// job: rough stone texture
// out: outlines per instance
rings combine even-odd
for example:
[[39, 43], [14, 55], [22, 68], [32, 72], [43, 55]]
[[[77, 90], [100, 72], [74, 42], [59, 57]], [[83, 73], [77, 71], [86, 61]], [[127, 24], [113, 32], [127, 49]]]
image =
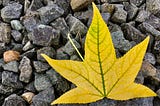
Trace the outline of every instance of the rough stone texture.
[[138, 22], [143, 22], [149, 18], [150, 14], [150, 12], [144, 10], [140, 10], [142, 11], [139, 11], [137, 16], [135, 20]]
[[2, 9], [1, 12], [1, 16], [3, 20], [3, 21], [8, 22], [9, 22], [13, 19], [17, 19], [20, 18], [21, 13], [22, 9], [23, 6], [21, 4], [17, 3], [11, 3], [13, 4], [9, 4]]
[[3, 43], [8, 43], [6, 44], [10, 43], [11, 35], [10, 36], [11, 32], [11, 28], [8, 24], [4, 23], [1, 22], [0, 25], [0, 42]]
[[113, 13], [115, 9], [115, 5], [113, 4], [111, 4], [105, 3], [101, 5], [101, 9], [102, 13], [108, 13], [113, 14]]
[[0, 85], [0, 94], [7, 94], [7, 95], [12, 93], [16, 90], [12, 87], [1, 84]]
[[34, 85], [34, 81], [31, 82], [25, 86], [25, 90], [35, 93], [36, 91], [36, 89]]
[[61, 60], [65, 60], [69, 59], [69, 56], [66, 52], [65, 54], [64, 46], [56, 50], [56, 59]]
[[16, 30], [12, 30], [11, 33], [12, 36], [16, 42], [21, 42], [23, 38], [23, 36], [20, 32]]
[[29, 7], [30, 10], [35, 11], [40, 8], [44, 6], [43, 4], [43, 0], [32, 0], [31, 5]]
[[52, 85], [49, 79], [46, 75], [40, 74], [35, 73], [35, 76], [34, 85], [37, 91], [42, 91], [46, 89], [47, 88], [51, 87]]
[[18, 73], [18, 69], [19, 63], [16, 61], [12, 61], [8, 63], [4, 65], [3, 64], [3, 69], [7, 71], [11, 71], [17, 73]]
[[146, 53], [144, 59], [146, 61], [147, 61], [153, 65], [155, 65], [156, 61], [156, 59], [154, 55], [155, 54], [150, 53]]
[[19, 68], [20, 72], [20, 78], [19, 76], [20, 81], [27, 83], [30, 81], [32, 74], [32, 69], [30, 59], [28, 57], [24, 56], [20, 62]]
[[5, 52], [4, 52], [3, 56], [4, 62], [7, 62], [19, 60], [20, 54], [19, 52], [10, 50]]
[[46, 63], [39, 61], [33, 61], [33, 65], [36, 70], [36, 72], [43, 72], [50, 68], [50, 66]]
[[16, 74], [12, 72], [3, 71], [2, 74], [2, 84], [8, 86], [10, 86], [17, 89], [23, 88], [23, 84], [19, 81], [18, 74]]
[[96, 102], [88, 104], [90, 105], [88, 106], [117, 106], [117, 101], [112, 100], [108, 99], [102, 99], [104, 100], [100, 100]]
[[43, 7], [37, 10], [39, 13], [41, 20], [41, 22], [45, 24], [49, 23], [57, 18], [58, 18], [62, 15], [64, 14], [64, 10], [55, 4], [50, 4], [52, 5], [49, 5], [45, 7]]
[[143, 5], [142, 4], [146, 1], [144, 0], [129, 0], [129, 2], [135, 4], [137, 6]]
[[33, 44], [41, 46], [51, 46], [53, 44], [54, 45], [58, 45], [59, 44], [60, 32], [54, 29], [50, 26], [46, 25], [41, 25], [43, 24], [39, 25], [35, 28], [34, 29], [32, 33], [31, 39], [33, 40]]
[[34, 96], [32, 100], [34, 102], [30, 105], [37, 106], [50, 106], [51, 103], [55, 98], [54, 88], [53, 87], [49, 87], [43, 91], [39, 92], [38, 94]]
[[133, 3], [129, 4], [126, 8], [127, 14], [127, 18], [128, 20], [132, 20], [134, 18], [138, 11], [138, 8], [135, 6], [137, 5], [135, 5]]
[[27, 106], [25, 102], [21, 97], [16, 94], [13, 94], [11, 95], [6, 98], [5, 99], [5, 100], [2, 106]]
[[159, 12], [160, 10], [160, 0], [146, 0], [146, 9], [152, 13], [155, 14]]
[[33, 48], [34, 47], [31, 42], [32, 41], [28, 41], [23, 47], [23, 49], [22, 47], [23, 51], [28, 51], [28, 50]]
[[23, 28], [23, 27], [19, 20], [12, 20], [11, 23], [11, 27], [16, 30], [22, 30]]

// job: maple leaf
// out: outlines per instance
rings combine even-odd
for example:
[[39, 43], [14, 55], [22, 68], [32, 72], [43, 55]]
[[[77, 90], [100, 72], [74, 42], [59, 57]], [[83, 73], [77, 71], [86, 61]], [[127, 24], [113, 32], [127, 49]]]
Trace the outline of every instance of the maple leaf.
[[94, 3], [92, 3], [93, 7], [93, 13], [94, 11], [92, 22], [87, 34], [85, 44], [85, 56], [82, 62], [78, 61], [66, 60], [58, 60], [52, 59], [43, 53], [42, 55], [53, 68], [61, 75], [76, 85], [77, 87], [67, 92], [54, 101], [51, 104], [69, 103], [88, 103], [96, 101], [104, 98], [105, 97], [112, 99], [119, 100], [126, 100], [134, 98], [156, 96], [156, 94], [150, 89], [143, 85], [135, 83], [134, 81], [140, 69], [146, 49], [149, 41], [149, 36], [143, 41], [137, 45], [127, 52], [124, 56], [120, 58], [116, 58], [115, 51], [109, 31], [107, 27], [100, 14], [98, 9]]

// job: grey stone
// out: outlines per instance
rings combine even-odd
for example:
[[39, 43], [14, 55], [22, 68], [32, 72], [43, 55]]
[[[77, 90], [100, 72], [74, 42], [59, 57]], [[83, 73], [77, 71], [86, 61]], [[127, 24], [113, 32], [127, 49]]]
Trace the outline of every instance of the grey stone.
[[56, 106], [89, 106], [86, 104], [59, 104]]
[[21, 4], [17, 3], [11, 3], [13, 4], [9, 4], [3, 8], [2, 8], [1, 12], [1, 16], [3, 20], [3, 21], [8, 22], [12, 21], [11, 20], [20, 18], [21, 13], [23, 6]]
[[55, 4], [50, 4], [52, 5], [49, 5], [45, 7], [43, 7], [37, 10], [39, 13], [41, 20], [42, 23], [47, 24], [54, 20], [58, 18], [64, 14], [64, 10]]
[[4, 52], [7, 50], [7, 46], [6, 48], [5, 43], [0, 43], [0, 56], [2, 57]]
[[111, 14], [109, 13], [101, 13], [102, 17], [106, 23], [107, 24], [108, 23], [111, 16]]
[[64, 47], [64, 46], [61, 47], [56, 50], [56, 59], [61, 60], [68, 60], [69, 59], [69, 55], [66, 53], [65, 54]]
[[11, 37], [11, 29], [9, 25], [5, 23], [0, 23], [0, 42], [3, 43], [8, 43], [6, 44], [10, 43]]
[[157, 96], [160, 98], [160, 89], [156, 91]]
[[141, 41], [145, 39], [146, 36], [143, 34], [137, 29], [133, 26], [128, 23], [125, 23], [124, 25], [123, 23], [121, 27], [124, 33], [125, 38], [129, 39], [127, 40], [135, 41], [136, 43], [140, 43]]
[[103, 99], [93, 103], [90, 103], [89, 106], [117, 106], [117, 104], [118, 106], [117, 101], [108, 99], [104, 98], [106, 99]]
[[129, 2], [135, 4], [137, 6], [143, 5], [142, 4], [146, 1], [144, 0], [129, 0]]
[[47, 55], [51, 58], [54, 58], [56, 53], [54, 49], [55, 48], [49, 47], [44, 47], [38, 50], [37, 51], [37, 59], [40, 61], [46, 62], [46, 61], [41, 55], [42, 53]]
[[34, 85], [34, 81], [31, 82], [25, 86], [25, 90], [32, 92], [36, 92], [36, 89]]
[[160, 48], [159, 44], [160, 46], [160, 41], [158, 40], [159, 41], [156, 40], [154, 44], [154, 48], [153, 49], [155, 53], [159, 53], [160, 52]]
[[27, 83], [29, 83], [30, 80], [32, 75], [32, 68], [30, 59], [28, 57], [24, 56], [20, 62], [19, 68], [20, 72], [20, 76], [19, 77], [20, 81]]
[[46, 75], [42, 74], [39, 74], [35, 73], [35, 76], [34, 85], [37, 91], [42, 91], [52, 86], [52, 85], [49, 79]]
[[36, 49], [34, 48], [30, 50], [29, 50], [22, 54], [22, 57], [27, 56], [25, 57], [31, 58], [35, 58], [36, 56]]
[[135, 5], [131, 3], [132, 4], [129, 4], [126, 8], [127, 14], [127, 18], [128, 20], [132, 20], [134, 18], [138, 11], [138, 7]]
[[[54, 88], [52, 87], [50, 87], [46, 89], [45, 90], [38, 93], [38, 94], [33, 97], [32, 102], [34, 103], [31, 103], [35, 106], [50, 106], [51, 102], [56, 99], [55, 98]], [[46, 104], [48, 105], [43, 105]]]
[[19, 81], [18, 76], [18, 74], [12, 72], [4, 71], [2, 73], [2, 84], [8, 86], [10, 86], [17, 89], [23, 88], [23, 84]]
[[144, 83], [144, 79], [143, 72], [141, 71], [139, 71], [137, 77], [136, 75], [135, 81], [136, 83], [143, 84]]
[[103, 3], [101, 6], [101, 12], [104, 13], [108, 13], [113, 14], [115, 9], [115, 4], [110, 4], [106, 2], [107, 3]]
[[12, 87], [1, 84], [0, 85], [0, 94], [1, 94], [7, 95], [12, 93], [16, 90]]
[[160, 100], [159, 98], [154, 98], [153, 102], [153, 106], [159, 106]]
[[36, 72], [43, 72], [50, 68], [51, 67], [47, 64], [49, 63], [45, 63], [40, 61], [33, 61], [33, 65], [36, 70]]
[[[64, 48], [64, 52], [71, 56], [72, 55], [75, 53], [76, 53], [76, 51], [74, 47], [73, 46], [69, 40], [65, 45]], [[80, 49], [81, 47], [81, 45], [74, 39], [72, 39], [73, 42], [77, 49]]]
[[35, 10], [39, 9], [44, 6], [43, 4], [43, 0], [32, 0], [31, 5], [30, 4], [29, 9], [32, 11], [37, 11]]
[[12, 61], [8, 63], [7, 62], [4, 66], [3, 64], [3, 69], [7, 71], [11, 71], [17, 73], [18, 73], [18, 69], [19, 63], [16, 61]]
[[28, 51], [28, 50], [33, 48], [34, 47], [31, 42], [32, 41], [28, 41], [23, 47], [23, 51]]
[[78, 55], [72, 55], [71, 57], [70, 55], [70, 60], [72, 60], [81, 61], [81, 60]]
[[112, 21], [118, 23], [125, 23], [127, 18], [127, 12], [122, 8], [115, 8], [115, 11], [111, 18]]
[[57, 30], [56, 30], [50, 26], [46, 25], [41, 25], [43, 24], [39, 25], [35, 28], [34, 29], [32, 35], [33, 44], [41, 46], [51, 46], [53, 44], [54, 45], [58, 45], [59, 44], [60, 32]]
[[0, 70], [0, 83], [2, 80], [2, 72]]
[[51, 26], [57, 30], [60, 30], [60, 34], [61, 34], [63, 38], [63, 42], [66, 43], [67, 39], [68, 39], [67, 36], [69, 33], [69, 28], [66, 23], [64, 19], [65, 18], [60, 18], [56, 19], [53, 23], [52, 21]]
[[83, 37], [85, 34], [86, 36], [87, 31], [87, 27], [79, 20], [70, 14], [66, 17], [67, 24], [69, 25], [70, 31], [71, 34], [76, 35], [78, 34]]
[[127, 0], [108, 0], [109, 3], [113, 3], [124, 2], [129, 1]]
[[153, 65], [155, 65], [156, 61], [156, 59], [153, 53], [151, 53], [147, 52], [145, 55], [144, 60], [147, 61]]
[[138, 26], [141, 31], [145, 33], [149, 33], [153, 35], [156, 39], [160, 39], [160, 31], [156, 30], [153, 26], [145, 22], [144, 22]]
[[146, 0], [146, 10], [147, 10], [154, 14], [158, 13], [160, 10], [160, 0]]
[[143, 22], [149, 18], [150, 14], [151, 13], [145, 10], [143, 10], [139, 11], [139, 12], [135, 20], [135, 21], [139, 22]]
[[18, 20], [12, 20], [11, 23], [11, 27], [16, 30], [18, 30], [18, 31], [23, 29], [23, 27], [20, 21]]
[[23, 36], [20, 32], [16, 30], [12, 30], [11, 33], [12, 36], [16, 42], [21, 42], [23, 38]]
[[13, 46], [12, 50], [16, 51], [20, 53], [22, 52], [23, 45], [18, 43], [13, 43], [12, 42]]
[[5, 100], [2, 106], [27, 106], [25, 101], [19, 96], [17, 94], [13, 94], [11, 95], [6, 98], [5, 99]]

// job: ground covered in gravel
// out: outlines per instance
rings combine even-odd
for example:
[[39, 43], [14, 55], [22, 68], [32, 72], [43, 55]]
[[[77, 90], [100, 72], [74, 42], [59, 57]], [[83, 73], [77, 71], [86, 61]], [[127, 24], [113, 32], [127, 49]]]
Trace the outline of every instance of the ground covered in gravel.
[[42, 52], [53, 58], [57, 59], [80, 60], [78, 55], [67, 38], [67, 34], [70, 32], [73, 42], [83, 55], [84, 53], [84, 46], [85, 36], [92, 19], [92, 9], [91, 2], [94, 1], [99, 8], [106, 23], [108, 24], [116, 50], [117, 57], [120, 57], [135, 45], [142, 41], [145, 37], [149, 35], [151, 39], [144, 60], [142, 67], [135, 81], [145, 85], [157, 92], [158, 96], [156, 97], [136, 99], [125, 101], [117, 101], [106, 99], [93, 103], [82, 105], [56, 105], [59, 106], [160, 106], [160, 30], [160, 0], [0, 0], [0, 8], [1, 12], [0, 17], [0, 85], [0, 106], [50, 106], [50, 103], [58, 97], [75, 86], [62, 77], [52, 69], [40, 55]]

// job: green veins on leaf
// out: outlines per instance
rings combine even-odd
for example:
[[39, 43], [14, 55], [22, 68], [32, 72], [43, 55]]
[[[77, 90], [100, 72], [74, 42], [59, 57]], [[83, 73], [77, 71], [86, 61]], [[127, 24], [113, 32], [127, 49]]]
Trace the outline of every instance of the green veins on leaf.
[[149, 36], [143, 41], [137, 45], [127, 52], [124, 56], [120, 58], [116, 58], [115, 51], [112, 41], [110, 33], [107, 26], [103, 20], [98, 9], [94, 3], [92, 3], [93, 7], [93, 17], [91, 25], [88, 30], [85, 42], [85, 56], [83, 62], [68, 60], [58, 60], [52, 59], [43, 53], [42, 55], [51, 66], [61, 75], [76, 85], [77, 87], [67, 92], [54, 101], [51, 104], [81, 103], [88, 103], [96, 101], [104, 98], [105, 97], [116, 100], [126, 100], [134, 98], [156, 96], [156, 94], [152, 90], [145, 86], [140, 84], [135, 83], [134, 81], [139, 71], [142, 64], [143, 59], [149, 40]]

